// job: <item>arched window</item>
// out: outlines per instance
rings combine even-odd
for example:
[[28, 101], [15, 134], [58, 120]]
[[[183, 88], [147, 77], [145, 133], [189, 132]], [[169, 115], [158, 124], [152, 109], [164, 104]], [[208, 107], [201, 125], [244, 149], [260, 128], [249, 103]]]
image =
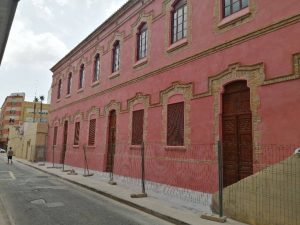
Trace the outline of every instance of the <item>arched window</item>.
[[174, 43], [186, 37], [187, 35], [187, 0], [178, 0], [173, 7], [172, 16], [172, 43]]
[[62, 81], [63, 80], [59, 79], [57, 93], [57, 99], [60, 99], [61, 95], [61, 93]]
[[223, 17], [226, 17], [247, 7], [248, 7], [249, 1], [250, 0], [223, 0]]
[[68, 96], [71, 92], [72, 78], [72, 73], [69, 73], [68, 78], [67, 90], [67, 94]]
[[145, 22], [144, 25], [143, 23], [139, 29], [137, 36], [137, 60], [139, 60], [145, 58], [147, 55], [147, 40], [148, 32], [147, 25]]
[[100, 70], [100, 55], [98, 54], [97, 53], [94, 59], [94, 71], [93, 82], [95, 82], [99, 80]]
[[79, 89], [83, 88], [84, 84], [85, 68], [83, 63], [80, 68], [79, 81]]
[[113, 57], [112, 72], [115, 72], [119, 70], [120, 68], [120, 42], [118, 41], [116, 41], [113, 47]]

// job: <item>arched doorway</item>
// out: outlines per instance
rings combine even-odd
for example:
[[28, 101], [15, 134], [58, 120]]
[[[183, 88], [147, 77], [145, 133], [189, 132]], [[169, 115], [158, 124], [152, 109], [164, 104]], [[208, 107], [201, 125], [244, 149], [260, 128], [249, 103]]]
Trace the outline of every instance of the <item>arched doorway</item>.
[[247, 81], [236, 81], [225, 86], [225, 90], [222, 99], [222, 129], [223, 151], [223, 181], [224, 187], [233, 184], [246, 177], [253, 174], [253, 160], [252, 137], [252, 115], [250, 107], [250, 90], [247, 86]]
[[114, 161], [114, 157], [116, 142], [116, 110], [111, 110], [109, 114], [108, 131], [108, 144], [107, 157], [106, 172], [112, 172], [113, 170]]

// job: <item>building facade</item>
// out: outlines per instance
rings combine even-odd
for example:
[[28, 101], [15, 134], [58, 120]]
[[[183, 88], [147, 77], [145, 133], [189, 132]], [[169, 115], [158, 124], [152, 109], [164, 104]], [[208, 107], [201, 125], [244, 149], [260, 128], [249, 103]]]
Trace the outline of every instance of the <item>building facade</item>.
[[9, 96], [7, 96], [3, 104], [1, 109], [0, 122], [0, 147], [6, 150], [8, 141], [9, 131], [10, 126], [16, 125], [19, 126], [22, 121], [22, 104], [24, 101], [25, 97], [25, 93], [13, 93]]
[[[84, 153], [91, 169], [106, 172], [112, 171], [116, 174], [127, 177], [140, 178], [140, 151], [142, 142], [145, 142], [145, 176], [149, 181], [206, 193], [214, 193], [218, 188], [217, 141], [221, 141], [223, 152], [224, 187], [233, 184], [290, 155], [295, 146], [300, 146], [299, 114], [300, 58], [299, 36], [300, 32], [300, 2], [296, 0], [285, 1], [259, 0], [228, 1], [218, 0], [150, 0], [140, 1], [129, 1], [85, 39], [51, 69], [53, 74], [49, 133], [47, 159], [66, 163], [73, 166], [85, 167]], [[269, 158], [270, 154], [278, 157]]]

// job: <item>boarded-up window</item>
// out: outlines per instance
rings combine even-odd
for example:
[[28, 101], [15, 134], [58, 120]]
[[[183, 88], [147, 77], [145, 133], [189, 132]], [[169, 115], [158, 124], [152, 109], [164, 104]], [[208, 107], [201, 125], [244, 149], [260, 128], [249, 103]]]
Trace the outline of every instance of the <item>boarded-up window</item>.
[[179, 102], [181, 103], [170, 104], [168, 105], [167, 114], [167, 145], [172, 146], [183, 146], [184, 144], [184, 102]]
[[141, 145], [143, 141], [143, 126], [144, 114], [144, 110], [136, 110], [138, 111], [133, 111], [132, 120], [132, 145]]
[[78, 145], [79, 144], [79, 140], [80, 128], [80, 122], [76, 122], [75, 125], [74, 141], [74, 145]]
[[57, 137], [58, 127], [56, 127], [58, 126], [54, 127], [54, 132], [53, 141], [53, 145], [56, 145], [57, 143]]
[[88, 144], [89, 146], [93, 146], [95, 143], [95, 135], [96, 123], [96, 119], [91, 119], [89, 125], [89, 131]]

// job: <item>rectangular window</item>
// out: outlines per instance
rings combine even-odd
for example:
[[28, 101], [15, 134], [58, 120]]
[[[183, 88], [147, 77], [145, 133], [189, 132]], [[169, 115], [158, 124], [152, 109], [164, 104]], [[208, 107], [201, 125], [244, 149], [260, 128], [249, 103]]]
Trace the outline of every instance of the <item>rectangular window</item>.
[[74, 141], [74, 145], [79, 145], [79, 141], [80, 129], [80, 122], [76, 122], [75, 125]]
[[88, 144], [90, 146], [94, 146], [95, 144], [95, 139], [96, 123], [96, 119], [91, 119], [89, 123], [89, 129]]
[[61, 95], [61, 91], [62, 81], [60, 78], [58, 85], [57, 94], [57, 99], [60, 99]]
[[138, 111], [133, 111], [132, 118], [132, 145], [141, 145], [143, 141], [143, 128], [144, 114], [144, 110], [136, 110]]
[[226, 17], [231, 15], [249, 6], [249, 0], [223, 0], [223, 17]]
[[57, 139], [58, 127], [56, 127], [58, 126], [54, 127], [54, 132], [53, 141], [53, 145], [56, 145], [57, 143]]
[[147, 33], [148, 33], [147, 29], [147, 25], [145, 24], [140, 28], [138, 36], [138, 57], [137, 59], [139, 60], [145, 58], [147, 55], [147, 35], [148, 37]]
[[186, 38], [187, 34], [187, 4], [185, 0], [181, 0], [174, 6], [174, 10], [172, 14], [172, 43], [174, 43], [184, 38]]
[[180, 102], [180, 103], [169, 104], [167, 110], [167, 145], [170, 146], [183, 146], [184, 144], [184, 102]]
[[98, 53], [95, 57], [94, 62], [94, 71], [93, 82], [95, 82], [99, 80], [100, 70], [100, 56]]
[[120, 67], [120, 44], [118, 40], [114, 45], [113, 52], [113, 59], [112, 72], [114, 72], [119, 71]]
[[68, 77], [68, 83], [67, 90], [67, 94], [70, 94], [71, 92], [72, 78], [72, 73], [70, 73]]
[[84, 65], [82, 65], [80, 70], [79, 81], [79, 89], [83, 88], [84, 84], [85, 74], [85, 70]]

